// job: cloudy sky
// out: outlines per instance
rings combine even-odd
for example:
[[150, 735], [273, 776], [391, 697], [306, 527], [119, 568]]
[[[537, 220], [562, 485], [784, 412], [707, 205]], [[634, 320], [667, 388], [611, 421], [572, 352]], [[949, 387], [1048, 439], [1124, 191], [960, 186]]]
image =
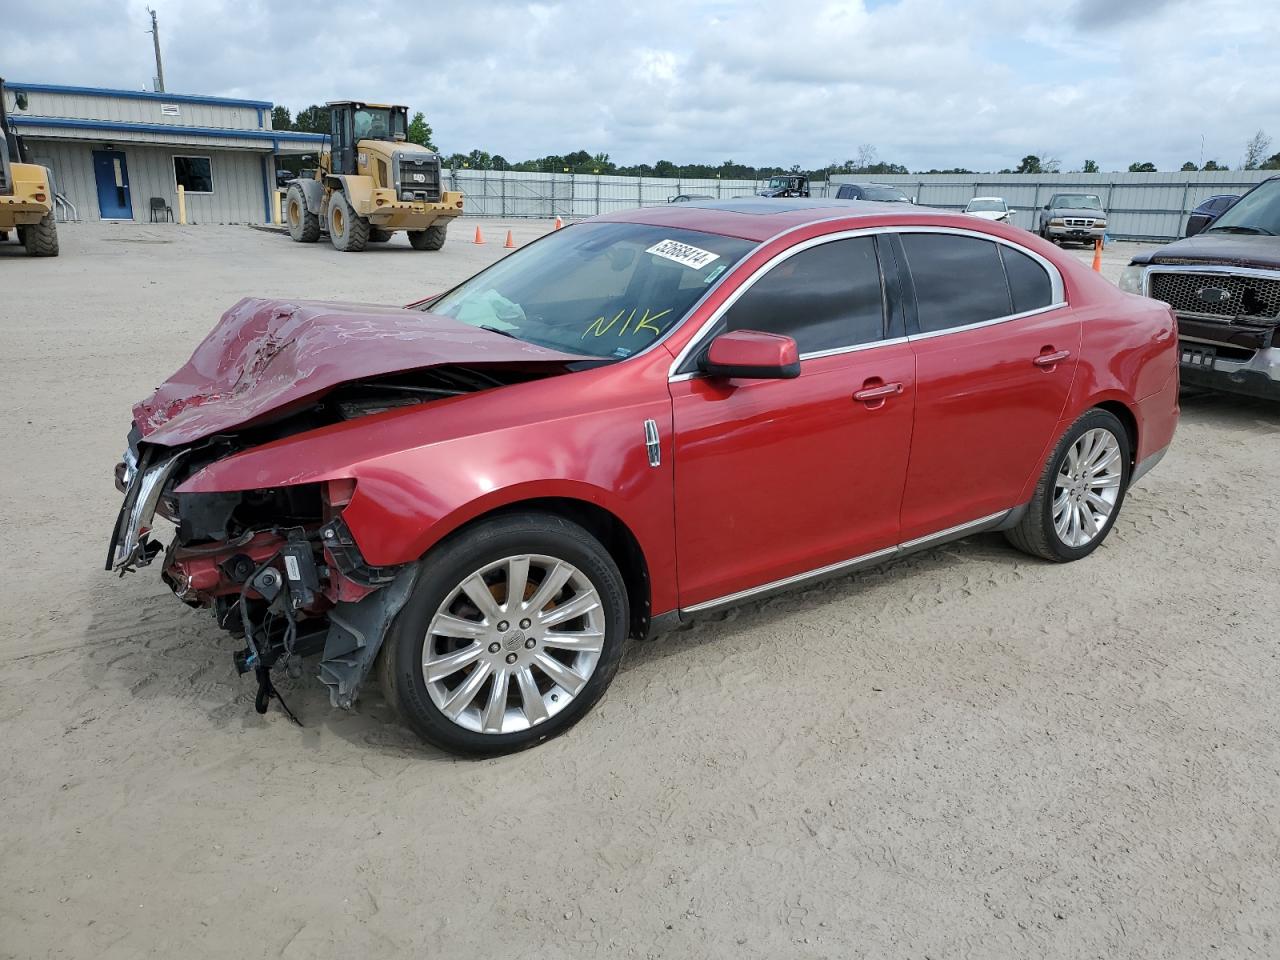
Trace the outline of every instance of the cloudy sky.
[[[738, 162], [814, 166], [855, 156], [859, 144], [874, 143], [880, 158], [916, 169], [956, 166], [989, 171], [1013, 165], [1028, 152], [1057, 158], [1070, 170], [1093, 158], [1107, 171], [1150, 160], [1163, 170], [1203, 158], [1238, 166], [1248, 137], [1269, 125], [1280, 150], [1280, 58], [1275, 54], [1276, 0], [857, 0], [821, 4], [649, 0], [643, 3], [469, 2], [212, 2], [152, 0], [159, 13], [167, 86], [171, 92], [242, 96], [297, 107], [341, 97], [397, 101], [425, 111], [445, 152], [480, 148], [517, 160], [580, 149], [608, 152], [617, 162]], [[9, 80], [143, 89], [154, 72], [143, 0], [61, 0], [9, 7], [1, 68]]]

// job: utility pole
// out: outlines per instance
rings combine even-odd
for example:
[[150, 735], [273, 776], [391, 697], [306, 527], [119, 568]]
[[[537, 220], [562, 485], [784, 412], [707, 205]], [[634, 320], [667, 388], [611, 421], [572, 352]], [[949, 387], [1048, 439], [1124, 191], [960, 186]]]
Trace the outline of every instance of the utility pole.
[[156, 92], [165, 92], [163, 68], [158, 31], [157, 16], [156, 12], [148, 7], [147, 9], [150, 16], [152, 29], [149, 31], [153, 37], [153, 42], [156, 67], [156, 75], [155, 82]]

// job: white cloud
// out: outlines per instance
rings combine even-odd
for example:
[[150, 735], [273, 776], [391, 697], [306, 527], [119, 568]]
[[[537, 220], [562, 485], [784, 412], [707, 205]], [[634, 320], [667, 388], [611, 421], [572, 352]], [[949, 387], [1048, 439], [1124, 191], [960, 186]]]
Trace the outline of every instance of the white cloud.
[[[1208, 157], [1235, 164], [1249, 135], [1280, 117], [1280, 67], [1263, 13], [1249, 0], [1168, 0], [1138, 5], [1105, 0], [1026, 4], [1017, 0], [907, 0], [866, 6], [859, 0], [814, 5], [698, 0], [633, 4], [492, 1], [444, 6], [373, 0], [357, 4], [154, 0], [159, 4], [168, 86], [173, 91], [247, 96], [298, 107], [343, 96], [402, 102], [425, 111], [446, 151], [482, 148], [514, 160], [578, 149], [607, 152], [621, 162], [734, 160], [811, 166], [852, 156], [860, 143], [876, 143], [880, 157], [918, 169], [958, 165], [980, 170], [1014, 165], [1024, 154], [1043, 148], [1073, 168], [1092, 158], [1108, 170], [1149, 159], [1165, 170], [1199, 158], [1202, 133]], [[141, 88], [153, 74], [144, 0], [74, 0], [9, 10], [5, 68], [12, 79]]]

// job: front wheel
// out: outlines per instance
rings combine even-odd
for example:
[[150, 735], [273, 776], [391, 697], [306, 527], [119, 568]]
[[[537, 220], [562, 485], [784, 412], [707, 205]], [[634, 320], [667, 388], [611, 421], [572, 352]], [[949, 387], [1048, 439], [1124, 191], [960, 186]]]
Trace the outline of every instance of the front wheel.
[[578, 525], [557, 516], [529, 513], [497, 517], [465, 531], [428, 554], [415, 590], [387, 636], [381, 658], [383, 687], [389, 702], [421, 737], [442, 749], [462, 755], [494, 755], [522, 750], [566, 731], [592, 707], [612, 680], [623, 652], [628, 622], [627, 593], [618, 567], [599, 541]]
[[411, 246], [417, 250], [435, 251], [441, 249], [445, 243], [447, 228], [447, 224], [436, 224], [422, 231], [411, 231], [408, 235]]
[[344, 193], [336, 189], [330, 196], [328, 211], [329, 234], [333, 246], [338, 250], [344, 252], [358, 252], [364, 250], [367, 244], [371, 227], [368, 220], [358, 215], [353, 209]]
[[1118, 418], [1108, 411], [1095, 408], [1085, 413], [1066, 432], [1049, 458], [1028, 508], [1018, 526], [1006, 532], [1007, 539], [1020, 550], [1058, 563], [1079, 560], [1094, 551], [1110, 532], [1124, 500], [1131, 469], [1131, 452], [1127, 433]]

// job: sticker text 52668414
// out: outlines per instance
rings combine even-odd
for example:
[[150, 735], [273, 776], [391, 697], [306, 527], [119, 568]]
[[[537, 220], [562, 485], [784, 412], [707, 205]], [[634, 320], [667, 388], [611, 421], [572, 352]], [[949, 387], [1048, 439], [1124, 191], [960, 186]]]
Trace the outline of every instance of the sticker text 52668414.
[[719, 254], [708, 251], [671, 239], [665, 239], [646, 249], [646, 253], [665, 258], [695, 270], [700, 270], [719, 258]]

